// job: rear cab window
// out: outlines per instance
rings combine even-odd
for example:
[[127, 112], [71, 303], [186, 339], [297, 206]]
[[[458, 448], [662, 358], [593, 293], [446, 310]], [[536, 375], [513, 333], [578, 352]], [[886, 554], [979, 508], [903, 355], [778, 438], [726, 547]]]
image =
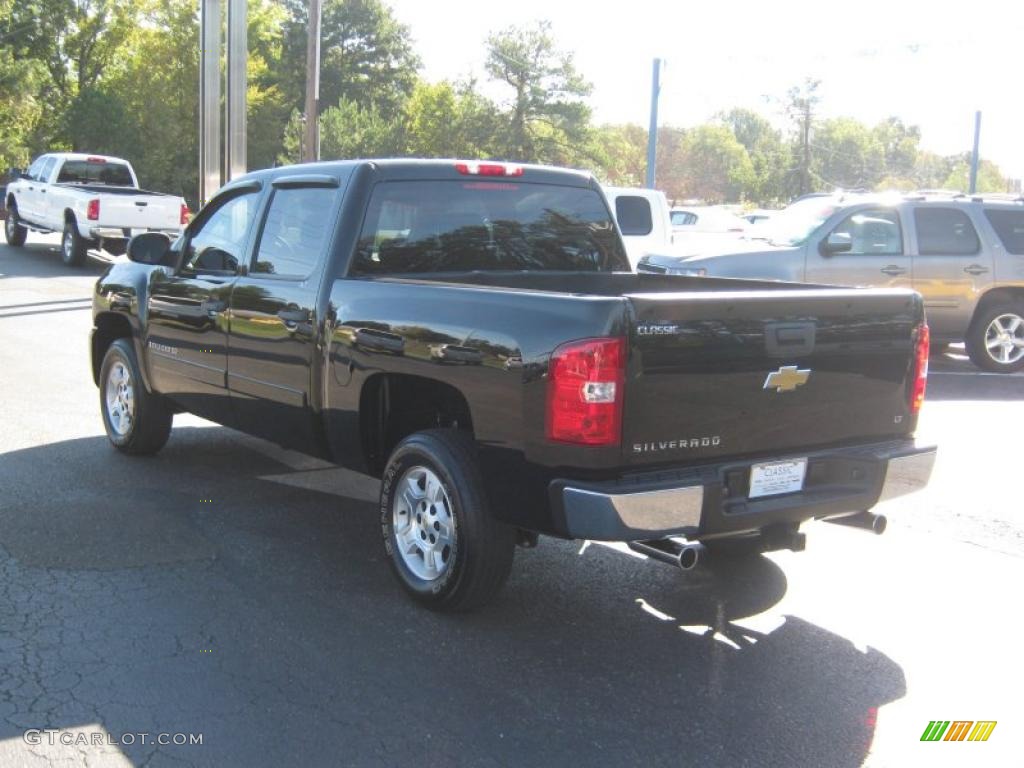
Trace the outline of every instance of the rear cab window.
[[980, 241], [974, 226], [965, 212], [954, 208], [936, 207], [919, 207], [914, 209], [914, 219], [917, 232], [918, 253], [922, 255], [974, 255], [980, 250]]
[[573, 271], [629, 271], [629, 264], [603, 198], [592, 188], [516, 182], [447, 180], [443, 181], [384, 181], [374, 187], [349, 274], [360, 275], [512, 270]]
[[644, 236], [650, 234], [653, 229], [653, 219], [649, 201], [644, 197], [632, 195], [623, 195], [615, 198], [616, 218], [623, 236]]
[[130, 187], [135, 185], [129, 168], [125, 163], [107, 161], [100, 158], [84, 160], [66, 160], [62, 166], [55, 183], [103, 184], [113, 186], [123, 186]]
[[984, 213], [990, 224], [995, 231], [1006, 251], [1014, 255], [1024, 255], [1024, 210], [992, 209], [985, 209]]

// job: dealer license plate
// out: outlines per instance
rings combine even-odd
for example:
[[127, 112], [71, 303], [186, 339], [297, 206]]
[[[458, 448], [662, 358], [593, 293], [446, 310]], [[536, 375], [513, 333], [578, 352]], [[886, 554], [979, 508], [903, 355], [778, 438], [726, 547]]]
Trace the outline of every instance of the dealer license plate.
[[748, 498], [756, 498], [800, 491], [803, 487], [807, 464], [806, 458], [756, 464], [751, 467], [750, 484]]

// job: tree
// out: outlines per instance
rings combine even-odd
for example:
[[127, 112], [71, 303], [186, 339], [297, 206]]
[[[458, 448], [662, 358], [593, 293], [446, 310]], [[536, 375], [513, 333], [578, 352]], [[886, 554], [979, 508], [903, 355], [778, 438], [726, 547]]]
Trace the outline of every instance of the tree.
[[590, 110], [583, 99], [591, 93], [591, 87], [575, 69], [572, 55], [556, 49], [548, 22], [539, 22], [528, 28], [511, 27], [488, 37], [486, 70], [491, 78], [505, 83], [511, 90], [507, 135], [504, 144], [504, 154], [511, 160], [576, 164], [581, 154], [579, 148], [587, 144]]
[[0, 168], [27, 166], [30, 158], [28, 139], [42, 114], [42, 107], [34, 94], [45, 74], [44, 68], [35, 60], [15, 60], [12, 51], [0, 47]]
[[[410, 30], [395, 19], [390, 9], [379, 0], [324, 0], [321, 21], [321, 64], [320, 97], [321, 113], [344, 100], [366, 108], [372, 108], [387, 119], [397, 118], [404, 102], [414, 88], [420, 61], [412, 48]], [[280, 88], [290, 99], [289, 108], [303, 109], [306, 74], [308, 0], [284, 0], [283, 4], [289, 15], [284, 27], [282, 58], [278, 68]]]
[[818, 182], [826, 187], [855, 188], [873, 189], [885, 175], [885, 150], [872, 131], [857, 120], [842, 117], [821, 121], [815, 131], [812, 147], [814, 156], [811, 173]]
[[921, 135], [919, 127], [906, 125], [897, 117], [892, 116], [876, 125], [871, 131], [882, 147], [885, 159], [886, 174], [890, 177], [907, 179], [912, 177], [918, 154]]
[[596, 129], [593, 134], [593, 142], [601, 151], [601, 161], [595, 170], [599, 177], [606, 183], [617, 186], [634, 187], [643, 186], [645, 180], [646, 164], [647, 130], [635, 124], [604, 125]]
[[[982, 158], [979, 162], [975, 193], [982, 193], [1006, 192], [1009, 188], [1008, 180], [1003, 176], [998, 166], [992, 162]], [[943, 185], [943, 188], [969, 192], [970, 154], [965, 154], [951, 158], [951, 170]]]
[[[363, 107], [353, 101], [341, 99], [338, 104], [325, 110], [320, 117], [320, 153], [323, 160], [388, 157], [400, 154], [401, 140], [401, 126], [385, 117], [373, 106]], [[299, 162], [302, 154], [300, 150], [303, 134], [304, 116], [295, 109], [285, 129], [283, 142], [284, 150], [280, 158], [282, 163]]]
[[680, 193], [682, 197], [700, 198], [708, 203], [738, 202], [742, 200], [745, 192], [752, 186], [754, 179], [754, 170], [746, 150], [733, 134], [730, 128], [721, 124], [703, 124], [687, 132], [682, 141], [681, 148], [684, 186]]
[[754, 181], [744, 196], [763, 205], [779, 203], [785, 196], [784, 184], [789, 161], [787, 150], [780, 131], [774, 128], [765, 117], [749, 109], [736, 108], [720, 115], [721, 121], [730, 127], [737, 140], [745, 147], [753, 167]]
[[10, 4], [7, 20], [6, 42], [16, 59], [34, 59], [45, 68], [47, 77], [38, 83], [37, 98], [43, 110], [31, 140], [35, 152], [73, 146], [69, 133], [70, 108], [78, 96], [98, 86], [105, 71], [116, 62], [137, 23], [137, 3], [120, 0], [26, 0]]
[[920, 189], [933, 189], [942, 187], [952, 172], [953, 158], [940, 156], [932, 152], [920, 151], [917, 155], [911, 177], [914, 182], [913, 187]]
[[415, 157], [487, 157], [492, 155], [500, 123], [496, 106], [487, 99], [476, 92], [474, 82], [455, 84], [445, 81], [432, 84], [420, 81], [405, 105], [403, 127], [404, 153]]
[[807, 78], [803, 84], [789, 89], [784, 106], [785, 113], [793, 123], [796, 138], [794, 143], [795, 149], [794, 156], [797, 173], [797, 192], [801, 195], [811, 191], [814, 187], [811, 176], [811, 137], [820, 97], [817, 92], [822, 81]]

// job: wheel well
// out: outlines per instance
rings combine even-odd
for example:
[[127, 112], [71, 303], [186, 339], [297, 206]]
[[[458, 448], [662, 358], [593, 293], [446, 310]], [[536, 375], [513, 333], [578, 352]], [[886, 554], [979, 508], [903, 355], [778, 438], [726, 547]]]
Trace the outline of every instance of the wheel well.
[[70, 209], [65, 209], [64, 214], [64, 219], [65, 223], [75, 224], [76, 220], [74, 212]]
[[13, 194], [9, 194], [6, 196], [5, 207], [9, 210], [17, 207], [15, 198], [14, 198]]
[[373, 474], [378, 475], [382, 473], [391, 452], [400, 441], [414, 432], [439, 427], [453, 427], [473, 433], [469, 406], [461, 392], [451, 385], [435, 380], [417, 376], [398, 374], [380, 374], [369, 379], [363, 387], [360, 400], [360, 423], [362, 444], [368, 467]]
[[99, 315], [95, 321], [95, 328], [92, 338], [92, 353], [91, 357], [94, 382], [98, 385], [101, 365], [107, 350], [116, 339], [131, 337], [132, 333], [130, 324], [124, 316], [110, 313]]
[[1024, 302], [1024, 288], [1015, 288], [1008, 287], [991, 289], [982, 296], [977, 305], [971, 320], [972, 327], [979, 316], [995, 304], [1006, 302]]

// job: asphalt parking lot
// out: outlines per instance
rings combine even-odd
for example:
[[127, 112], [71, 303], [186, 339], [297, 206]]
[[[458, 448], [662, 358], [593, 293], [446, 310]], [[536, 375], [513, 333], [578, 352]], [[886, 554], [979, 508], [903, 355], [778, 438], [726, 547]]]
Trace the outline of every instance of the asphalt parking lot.
[[[35, 237], [20, 251], [0, 244], [0, 374], [4, 408], [0, 438], [0, 766], [660, 765], [791, 766], [1020, 765], [1024, 742], [1024, 670], [1019, 649], [1024, 561], [1019, 435], [1024, 434], [1024, 376], [982, 375], [955, 351], [934, 361], [920, 435], [941, 445], [936, 474], [926, 492], [887, 504], [889, 531], [881, 537], [821, 523], [809, 525], [807, 552], [771, 554], [741, 565], [720, 560], [686, 575], [607, 545], [542, 540], [537, 550], [520, 552], [508, 588], [490, 609], [472, 616], [439, 616], [415, 609], [397, 588], [383, 559], [374, 512], [374, 482], [194, 418], [179, 416], [170, 443], [156, 459], [131, 459], [107, 446], [88, 363], [89, 296], [101, 264], [64, 268], [55, 247]], [[985, 743], [921, 743], [922, 731], [934, 720], [997, 720]], [[202, 744], [154, 744], [157, 734], [201, 736]], [[29, 728], [61, 732], [26, 739]]]

